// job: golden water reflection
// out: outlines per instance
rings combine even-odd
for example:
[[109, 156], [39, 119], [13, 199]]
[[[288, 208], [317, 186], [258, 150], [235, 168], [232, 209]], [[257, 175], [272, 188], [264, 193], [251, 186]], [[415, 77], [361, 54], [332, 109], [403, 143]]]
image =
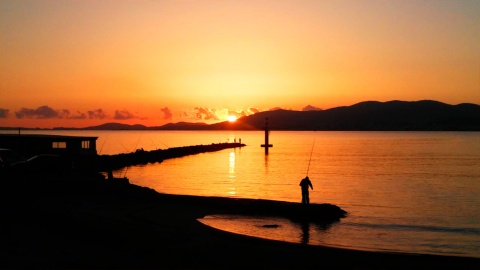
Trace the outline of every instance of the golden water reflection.
[[235, 177], [235, 152], [231, 151], [229, 155], [229, 177], [230, 179], [234, 179]]
[[234, 196], [236, 195], [235, 180], [236, 177], [235, 172], [235, 153], [233, 150], [229, 155], [229, 160], [228, 177], [231, 185], [233, 185], [228, 188], [229, 189], [228, 193], [230, 196]]
[[327, 232], [330, 228], [332, 224], [315, 224], [307, 222], [303, 222], [297, 223], [285, 218], [275, 217], [245, 216], [241, 215], [209, 215], [197, 220], [208, 226], [224, 231], [256, 237], [281, 241], [304, 244], [315, 245], [325, 245], [328, 238]]

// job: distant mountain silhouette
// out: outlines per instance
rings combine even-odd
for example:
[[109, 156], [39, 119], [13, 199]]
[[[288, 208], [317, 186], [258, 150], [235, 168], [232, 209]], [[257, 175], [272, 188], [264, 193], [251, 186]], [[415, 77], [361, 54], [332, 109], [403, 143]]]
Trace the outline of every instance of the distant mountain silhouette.
[[436, 101], [424, 100], [413, 102], [397, 101], [381, 102], [371, 101], [363, 102], [350, 106], [340, 107], [319, 111], [300, 111], [280, 110], [263, 112], [239, 119], [234, 123], [224, 122], [210, 125], [210, 129], [231, 129], [250, 130], [263, 129], [265, 125], [265, 119], [268, 118], [269, 130], [307, 130], [372, 131], [480, 131], [480, 105], [466, 103], [457, 105], [450, 105]]
[[177, 123], [170, 123], [162, 126], [156, 127], [152, 127], [149, 129], [158, 130], [190, 130], [207, 129], [208, 125], [209, 124], [203, 123], [179, 122]]
[[149, 128], [146, 126], [138, 124], [132, 125], [117, 123], [105, 123], [105, 124], [83, 128], [81, 129], [88, 130], [146, 130]]
[[[264, 129], [266, 117], [268, 119], [269, 129], [273, 130], [338, 131], [480, 131], [480, 105], [468, 103], [452, 105], [430, 100], [412, 102], [402, 101], [390, 101], [386, 102], [368, 101], [352, 105], [323, 110], [295, 111], [282, 109], [257, 113], [249, 116], [243, 117], [232, 123], [227, 121], [210, 125], [203, 123], [191, 123], [187, 122], [171, 123], [161, 126], [149, 127], [142, 125], [129, 125], [118, 123], [107, 123], [103, 125], [81, 128], [87, 130], [260, 130]], [[54, 128], [58, 129], [68, 129], [66, 128]]]
[[[190, 130], [207, 129], [208, 125], [205, 123], [195, 123], [185, 122], [171, 123], [161, 126], [148, 127], [140, 124], [131, 125], [119, 123], [108, 123], [96, 126], [92, 126], [78, 129], [85, 130]], [[54, 128], [57, 129], [64, 129], [62, 128]]]

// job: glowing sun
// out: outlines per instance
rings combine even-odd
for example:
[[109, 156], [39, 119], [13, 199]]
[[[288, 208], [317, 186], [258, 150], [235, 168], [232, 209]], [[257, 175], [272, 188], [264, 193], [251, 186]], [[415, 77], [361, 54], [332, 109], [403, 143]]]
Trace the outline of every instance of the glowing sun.
[[237, 119], [237, 117], [233, 115], [229, 115], [227, 118], [228, 121], [231, 122], [235, 122]]

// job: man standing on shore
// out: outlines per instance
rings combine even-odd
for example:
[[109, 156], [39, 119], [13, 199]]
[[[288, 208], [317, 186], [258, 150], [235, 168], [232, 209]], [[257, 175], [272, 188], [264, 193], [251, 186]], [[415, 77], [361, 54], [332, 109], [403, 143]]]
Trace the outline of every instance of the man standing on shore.
[[301, 180], [300, 184], [302, 192], [302, 204], [309, 204], [309, 186], [313, 191], [313, 187], [311, 182], [308, 176], [305, 177], [305, 178]]

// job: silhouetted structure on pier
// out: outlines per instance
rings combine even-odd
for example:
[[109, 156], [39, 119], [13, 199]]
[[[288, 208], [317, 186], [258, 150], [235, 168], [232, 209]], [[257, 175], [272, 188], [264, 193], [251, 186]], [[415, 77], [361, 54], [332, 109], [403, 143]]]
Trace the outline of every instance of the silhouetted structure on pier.
[[269, 144], [269, 137], [268, 122], [268, 118], [266, 118], [265, 127], [265, 144], [263, 144], [260, 146], [265, 148], [265, 154], [268, 155], [268, 151], [269, 147], [273, 147], [273, 145], [271, 144]]
[[25, 158], [29, 158], [40, 155], [53, 155], [57, 156], [62, 160], [62, 164], [69, 164], [68, 167], [78, 169], [94, 169], [95, 165], [93, 159], [97, 156], [96, 147], [96, 141], [98, 137], [86, 136], [45, 135], [43, 134], [21, 134], [0, 134], [0, 148], [5, 148], [16, 152]]

